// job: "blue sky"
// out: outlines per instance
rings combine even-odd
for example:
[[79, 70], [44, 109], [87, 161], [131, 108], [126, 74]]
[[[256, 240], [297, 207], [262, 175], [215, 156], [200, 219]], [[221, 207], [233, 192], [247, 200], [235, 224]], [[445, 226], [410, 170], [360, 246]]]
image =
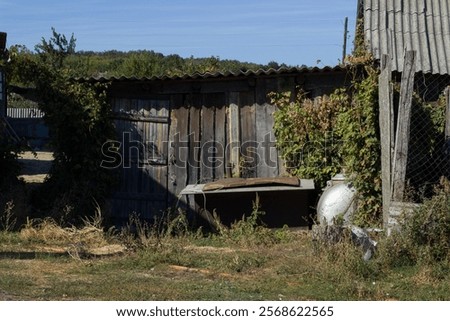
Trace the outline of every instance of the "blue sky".
[[264, 64], [273, 61], [290, 65], [335, 66], [342, 55], [344, 24], [345, 17], [349, 17], [349, 33], [348, 51], [351, 51], [355, 28], [356, 0], [179, 0], [78, 0], [74, 1], [54, 0], [0, 0], [0, 31], [8, 32], [8, 45], [21, 44], [32, 50], [42, 37], [48, 39], [51, 35], [51, 27], [55, 27], [58, 32], [68, 35], [74, 34], [77, 41], [77, 50], [103, 51], [112, 49], [125, 51], [143, 49], [153, 50], [165, 54], [178, 54], [183, 57], [204, 57], [217, 56], [222, 59], [233, 59]]

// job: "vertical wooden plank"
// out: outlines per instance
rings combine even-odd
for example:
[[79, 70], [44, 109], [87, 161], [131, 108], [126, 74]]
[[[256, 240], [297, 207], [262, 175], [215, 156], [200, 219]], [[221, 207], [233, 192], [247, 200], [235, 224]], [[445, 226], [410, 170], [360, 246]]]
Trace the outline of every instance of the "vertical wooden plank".
[[256, 115], [255, 111], [256, 107], [254, 103], [255, 101], [253, 92], [240, 92], [240, 113], [241, 147], [241, 167], [240, 169], [242, 177], [249, 178], [256, 177], [256, 173], [257, 165], [260, 160], [257, 153], [256, 130]]
[[189, 108], [184, 106], [183, 107], [182, 95], [176, 96], [176, 108], [173, 108], [171, 114], [170, 140], [169, 160], [168, 189], [170, 194], [169, 197], [169, 205], [176, 205], [174, 202], [181, 202], [178, 206], [185, 208], [187, 202], [186, 197], [180, 198], [179, 193], [185, 188], [188, 183], [188, 170], [189, 166], [188, 162], [189, 154], [189, 135], [188, 131], [189, 127]]
[[266, 157], [266, 150], [265, 145], [267, 132], [266, 119], [267, 110], [267, 106], [264, 102], [264, 104], [256, 104], [256, 111], [255, 109], [256, 117], [256, 138], [258, 146], [257, 150], [259, 161], [257, 168], [257, 177], [268, 177], [269, 174], [267, 164], [265, 163]]
[[405, 186], [407, 160], [408, 156], [408, 149], [410, 129], [411, 111], [414, 80], [416, 53], [414, 51], [407, 51], [405, 55], [403, 71], [401, 80], [400, 97], [397, 128], [395, 149], [393, 167], [393, 201], [403, 201]]
[[390, 56], [384, 55], [382, 58], [382, 70], [379, 77], [379, 122], [380, 130], [381, 152], [382, 184], [383, 217], [383, 223], [385, 227], [387, 227], [389, 216], [389, 210], [391, 198], [391, 151], [391, 132], [393, 120], [391, 117], [393, 109], [392, 100], [392, 87], [391, 83], [392, 73]]
[[216, 107], [215, 116], [215, 138], [216, 158], [214, 172], [214, 179], [220, 179], [225, 177], [225, 173], [226, 161], [227, 161], [225, 151], [227, 143], [226, 126], [226, 107], [223, 105]]
[[447, 141], [450, 139], [450, 86], [446, 88], [446, 94], [445, 92], [446, 98], [446, 118], [445, 133]]
[[275, 138], [273, 132], [273, 127], [274, 123], [273, 114], [275, 111], [276, 107], [267, 103], [267, 88], [274, 84], [266, 84], [264, 79], [258, 79], [257, 83], [256, 92], [256, 138], [258, 145], [258, 154], [260, 158], [260, 163], [257, 169], [257, 177], [274, 177], [279, 175], [278, 166], [278, 155], [275, 144]]
[[239, 92], [229, 92], [229, 119], [228, 123], [229, 127], [229, 133], [228, 146], [230, 154], [229, 162], [232, 169], [232, 177], [240, 177], [240, 170], [239, 166], [240, 162], [240, 146], [241, 142], [240, 133], [240, 127]]
[[6, 117], [7, 113], [6, 94], [5, 75], [5, 74], [1, 69], [0, 71], [0, 117]]
[[[168, 180], [167, 184], [168, 192], [168, 206], [171, 207], [175, 203], [176, 199], [176, 178], [177, 180], [176, 171], [176, 147], [177, 141], [178, 119], [175, 110], [178, 110], [182, 104], [180, 95], [171, 95], [171, 104], [174, 108], [172, 110], [170, 114], [169, 121], [169, 128], [168, 151]], [[178, 138], [179, 141], [179, 135]]]
[[200, 175], [200, 157], [201, 145], [200, 147], [201, 139], [201, 112], [202, 100], [200, 94], [193, 94], [191, 106], [189, 112], [189, 157], [188, 176], [188, 180], [189, 184], [195, 184], [199, 183]]
[[[188, 184], [196, 184], [200, 183], [200, 154], [201, 130], [201, 114], [202, 98], [201, 94], [192, 94], [189, 98], [189, 131], [188, 170]], [[196, 211], [196, 205], [194, 195], [187, 195], [187, 200], [188, 216], [195, 219]]]
[[215, 156], [214, 131], [215, 107], [207, 101], [213, 97], [207, 97], [210, 95], [204, 94], [204, 104], [201, 111], [201, 147], [200, 176], [200, 180], [202, 183], [211, 182], [213, 179], [213, 169], [215, 162], [214, 160], [216, 155]]
[[446, 88], [446, 93], [445, 91], [446, 97], [446, 113], [445, 134], [445, 145], [446, 165], [446, 169], [447, 167], [446, 174], [446, 175], [448, 179], [450, 176], [450, 86]]
[[266, 124], [268, 133], [267, 136], [267, 143], [266, 147], [267, 149], [265, 162], [268, 167], [268, 173], [269, 177], [277, 177], [279, 174], [279, 158], [278, 151], [276, 147], [276, 140], [274, 132], [274, 114], [276, 110], [276, 106], [268, 104], [266, 110]]

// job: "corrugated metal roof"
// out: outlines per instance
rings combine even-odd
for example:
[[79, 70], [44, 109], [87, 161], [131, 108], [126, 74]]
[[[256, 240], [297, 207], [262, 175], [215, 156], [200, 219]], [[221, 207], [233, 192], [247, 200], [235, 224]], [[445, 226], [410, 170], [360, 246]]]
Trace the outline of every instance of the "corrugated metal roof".
[[267, 76], [289, 74], [317, 73], [336, 72], [341, 72], [347, 70], [344, 68], [339, 66], [331, 67], [327, 67], [322, 68], [316, 67], [298, 67], [274, 69], [273, 68], [265, 70], [261, 69], [254, 71], [251, 70], [234, 72], [230, 71], [222, 72], [214, 72], [198, 73], [170, 76], [165, 75], [161, 76], [145, 77], [140, 77], [142, 78], [132, 76], [130, 77], [94, 77], [81, 79], [77, 79], [92, 82], [104, 82], [113, 81], [117, 82], [140, 81], [173, 80], [192, 80], [203, 79], [226, 78], [240, 77], [261, 76]]
[[439, 74], [450, 74], [450, 0], [361, 0], [365, 2], [363, 7], [364, 23], [364, 35], [369, 48], [377, 60], [384, 54], [389, 54], [393, 61], [393, 70], [402, 72], [404, 54], [405, 50], [415, 50], [417, 54], [416, 72]]

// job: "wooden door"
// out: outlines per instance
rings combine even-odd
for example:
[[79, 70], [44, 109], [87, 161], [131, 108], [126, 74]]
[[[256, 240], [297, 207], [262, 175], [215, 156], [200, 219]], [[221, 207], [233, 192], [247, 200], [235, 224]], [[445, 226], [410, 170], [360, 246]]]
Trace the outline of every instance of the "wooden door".
[[167, 184], [168, 164], [168, 146], [170, 103], [169, 99], [161, 98], [157, 99], [115, 99], [113, 104], [114, 108], [114, 119], [122, 160], [120, 168], [120, 183], [112, 199], [111, 208], [114, 220], [120, 223], [126, 222], [131, 214], [136, 214], [145, 219], [151, 219], [155, 216], [162, 214], [167, 208], [168, 196]]

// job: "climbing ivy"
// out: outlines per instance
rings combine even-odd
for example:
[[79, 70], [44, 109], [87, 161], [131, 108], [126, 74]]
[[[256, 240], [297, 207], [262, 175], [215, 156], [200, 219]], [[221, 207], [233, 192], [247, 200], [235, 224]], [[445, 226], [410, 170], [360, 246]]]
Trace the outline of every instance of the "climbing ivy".
[[323, 186], [330, 177], [340, 171], [341, 158], [339, 145], [340, 135], [335, 131], [338, 116], [349, 103], [349, 98], [344, 89], [340, 89], [329, 95], [325, 95], [314, 100], [307, 98], [306, 93], [300, 90], [297, 94], [295, 100], [291, 101], [291, 92], [270, 94], [271, 102], [280, 107], [275, 114], [275, 124], [274, 128], [278, 143], [278, 147], [285, 161], [288, 171], [295, 176], [314, 178], [318, 186]]
[[286, 163], [290, 174], [301, 177], [314, 179], [318, 187], [325, 187], [325, 182], [338, 172], [345, 172], [351, 180], [358, 192], [358, 202], [357, 213], [353, 216], [356, 223], [363, 225], [377, 222], [381, 213], [381, 175], [380, 146], [378, 124], [378, 71], [368, 55], [363, 61], [358, 56], [358, 62], [348, 67], [353, 80], [349, 88], [341, 88], [336, 90], [330, 95], [325, 95], [314, 99], [307, 98], [305, 93], [301, 91], [291, 100], [292, 93], [271, 94], [272, 103], [276, 104], [278, 109], [275, 115], [275, 124], [274, 128], [279, 148]]
[[380, 218], [382, 201], [381, 196], [381, 162], [380, 139], [378, 121], [379, 116], [378, 91], [378, 71], [370, 61], [363, 66], [364, 76], [362, 79], [355, 79], [350, 88], [350, 92], [352, 96], [350, 104], [345, 107], [339, 115], [336, 125], [336, 130], [339, 134], [342, 140], [340, 147], [343, 163], [343, 168], [349, 176], [358, 192], [358, 203], [357, 212], [354, 217], [355, 223], [362, 225], [376, 222]]

